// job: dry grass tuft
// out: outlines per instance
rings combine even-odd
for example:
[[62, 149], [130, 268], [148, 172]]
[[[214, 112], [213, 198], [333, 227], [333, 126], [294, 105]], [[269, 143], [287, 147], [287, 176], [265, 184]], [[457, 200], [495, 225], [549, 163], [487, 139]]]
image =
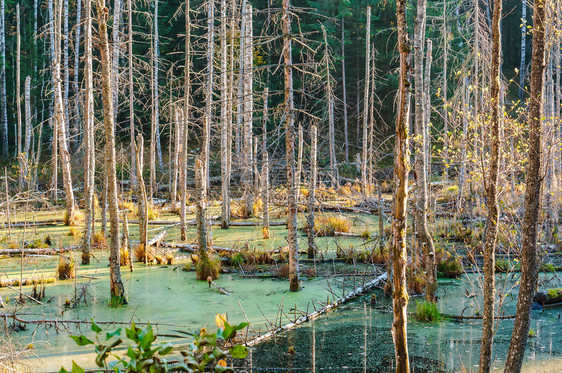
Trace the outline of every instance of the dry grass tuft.
[[317, 237], [334, 236], [336, 232], [349, 233], [353, 224], [350, 220], [342, 216], [327, 216], [318, 216], [315, 220], [314, 230]]
[[213, 255], [207, 255], [196, 262], [196, 279], [206, 281], [210, 277], [213, 281], [219, 277], [219, 273], [221, 268], [221, 264], [219, 259]]
[[93, 235], [92, 240], [92, 245], [96, 248], [107, 248], [108, 246], [106, 237], [100, 232], [97, 232]]
[[126, 266], [130, 264], [129, 261], [129, 251], [126, 247], [122, 247], [120, 250], [120, 265], [122, 266]]
[[74, 215], [70, 217], [68, 216], [67, 212], [65, 212], [64, 217], [64, 225], [71, 226], [77, 226], [83, 223], [85, 218], [84, 214], [79, 210], [76, 208], [74, 212]]
[[271, 238], [270, 229], [267, 227], [262, 227], [262, 231], [263, 239], [269, 239]]
[[69, 232], [66, 234], [69, 236], [75, 238], [79, 236], [80, 234], [80, 232], [76, 227], [72, 226], [69, 228]]
[[165, 258], [167, 265], [172, 265], [175, 259], [172, 253], [167, 253], [165, 257]]
[[73, 261], [63, 256], [59, 256], [59, 263], [57, 269], [57, 275], [60, 280], [63, 280], [75, 278], [76, 274], [75, 265]]
[[140, 244], [134, 248], [134, 252], [133, 252], [135, 260], [135, 261], [140, 262], [144, 262], [145, 260], [145, 254], [146, 256], [147, 263], [152, 262], [154, 259], [153, 255], [148, 251], [146, 251], [144, 245]]

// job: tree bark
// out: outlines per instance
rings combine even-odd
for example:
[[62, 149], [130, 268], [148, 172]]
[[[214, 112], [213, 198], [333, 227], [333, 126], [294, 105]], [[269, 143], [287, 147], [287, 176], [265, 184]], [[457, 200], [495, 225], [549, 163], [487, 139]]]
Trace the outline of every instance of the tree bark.
[[153, 83], [154, 97], [154, 118], [156, 150], [157, 158], [159, 167], [162, 168], [163, 166], [162, 153], [160, 135], [160, 130], [159, 119], [160, 115], [159, 104], [159, 57], [160, 53], [159, 40], [159, 25], [158, 21], [159, 13], [159, 0], [154, 0], [154, 64], [154, 79]]
[[269, 88], [265, 87], [263, 95], [263, 103], [264, 107], [263, 112], [262, 147], [262, 169], [261, 173], [262, 187], [262, 191], [263, 209], [262, 213], [263, 227], [263, 239], [269, 239], [270, 237], [269, 200], [269, 157], [267, 149], [267, 125], [269, 117], [268, 107], [269, 95]]
[[65, 192], [65, 199], [66, 209], [65, 224], [70, 225], [74, 225], [78, 223], [76, 220], [76, 208], [74, 200], [74, 194], [72, 184], [72, 178], [70, 160], [70, 155], [68, 151], [67, 131], [66, 120], [64, 110], [66, 105], [63, 101], [63, 97], [60, 66], [60, 46], [62, 37], [61, 33], [62, 1], [59, 0], [56, 13], [55, 22], [55, 57], [53, 66], [54, 96], [55, 104], [54, 111], [55, 122], [58, 130], [58, 146], [60, 151], [61, 167]]
[[131, 184], [133, 188], [136, 188], [137, 179], [136, 170], [136, 154], [134, 146], [135, 142], [135, 122], [134, 99], [134, 82], [133, 78], [134, 74], [133, 59], [133, 43], [134, 39], [133, 34], [133, 29], [132, 0], [127, 0], [128, 22], [128, 69], [129, 111], [129, 129], [131, 168]]
[[312, 259], [316, 257], [317, 249], [315, 242], [315, 231], [314, 233], [315, 223], [314, 221], [315, 217], [314, 211], [315, 203], [315, 190], [317, 182], [317, 127], [314, 123], [311, 127], [311, 137], [310, 160], [311, 175], [310, 180], [308, 199], [307, 231], [308, 239], [308, 258]]
[[349, 165], [349, 151], [348, 128], [347, 94], [346, 79], [346, 75], [345, 52], [345, 30], [344, 17], [342, 17], [342, 25], [341, 23], [342, 32], [341, 39], [342, 45], [341, 49], [342, 53], [342, 95], [343, 105], [344, 135], [345, 163]]
[[16, 154], [18, 162], [18, 189], [22, 192], [24, 181], [24, 160], [22, 156], [22, 124], [21, 101], [21, 41], [20, 18], [20, 6], [19, 2], [16, 6], [16, 80], [16, 100], [15, 98], [17, 117], [17, 126], [16, 130], [17, 142], [17, 154]]
[[85, 184], [85, 230], [82, 247], [82, 264], [86, 265], [90, 263], [92, 229], [95, 219], [94, 192], [95, 154], [94, 135], [94, 113], [93, 90], [93, 68], [92, 64], [93, 60], [92, 51], [92, 26], [91, 1], [86, 0], [85, 5], [85, 37], [84, 44], [85, 64], [84, 68], [85, 88], [84, 123], [85, 136], [84, 141], [85, 155], [84, 162]]
[[418, 0], [417, 5], [417, 12], [415, 29], [414, 44], [415, 57], [414, 62], [415, 94], [415, 115], [416, 149], [415, 156], [416, 186], [415, 217], [414, 215], [416, 238], [423, 254], [423, 261], [426, 274], [426, 299], [431, 302], [435, 301], [436, 279], [436, 270], [434, 262], [435, 252], [433, 240], [429, 232], [427, 221], [428, 197], [428, 186], [426, 156], [425, 156], [427, 137], [426, 109], [424, 91], [424, 52], [426, 17], [426, 0]]
[[253, 193], [252, 189], [253, 181], [252, 165], [253, 159], [252, 154], [253, 144], [252, 146], [253, 123], [253, 89], [253, 53], [252, 6], [248, 3], [246, 3], [242, 21], [245, 27], [243, 29], [245, 33], [240, 36], [244, 39], [241, 45], [243, 57], [242, 59], [244, 64], [243, 75], [243, 133], [243, 170], [242, 168], [243, 176], [242, 181], [244, 189], [244, 203], [247, 216], [253, 216]]
[[538, 273], [537, 256], [537, 243], [538, 217], [540, 205], [541, 175], [541, 120], [543, 116], [542, 103], [544, 82], [545, 60], [545, 7], [548, 1], [542, 0], [535, 0], [533, 6], [534, 10], [533, 21], [533, 36], [529, 112], [529, 148], [525, 200], [525, 209], [523, 225], [523, 235], [521, 257], [521, 275], [514, 327], [507, 356], [505, 372], [520, 372], [522, 365], [529, 331], [531, 306], [537, 282]]
[[113, 304], [127, 304], [120, 271], [119, 218], [118, 195], [116, 173], [115, 132], [115, 125], [113, 116], [114, 112], [112, 107], [111, 70], [110, 52], [108, 39], [107, 24], [108, 11], [105, 5], [105, 0], [97, 0], [98, 30], [100, 41], [100, 45], [102, 72], [102, 88], [103, 110], [105, 133], [106, 172], [108, 183], [108, 197], [110, 217], [110, 230], [111, 234], [110, 255], [110, 291]]
[[[144, 146], [144, 140], [140, 132], [137, 136], [135, 147], [136, 153], [136, 171], [138, 176], [137, 185], [138, 214], [139, 218], [139, 239], [140, 243], [146, 250], [147, 244], [148, 221], [147, 217], [148, 213], [148, 201], [146, 189], [143, 176], [144, 160], [143, 162]], [[146, 255], [145, 257], [145, 265], [146, 263]]]
[[522, 12], [521, 19], [522, 23], [521, 28], [521, 41], [520, 58], [519, 81], [519, 86], [518, 95], [521, 99], [523, 97], [525, 88], [525, 79], [526, 57], [526, 36], [528, 31], [527, 28], [527, 0], [522, 0], [521, 3]]
[[221, 195], [222, 199], [221, 214], [221, 226], [224, 230], [229, 228], [230, 213], [229, 209], [230, 201], [230, 176], [228, 168], [229, 148], [228, 140], [230, 128], [229, 124], [228, 101], [228, 60], [227, 37], [227, 5], [226, 0], [221, 0], [221, 25], [220, 32], [221, 54], [221, 144]]
[[82, 131], [81, 125], [80, 110], [82, 103], [79, 96], [80, 94], [79, 80], [80, 70], [80, 44], [81, 36], [82, 4], [82, 0], [77, 0], [76, 21], [75, 31], [74, 62], [74, 79], [73, 83], [74, 97], [74, 126], [75, 130], [78, 135], [78, 139], [83, 135], [80, 135]]
[[203, 121], [203, 136], [201, 144], [201, 160], [204, 165], [204, 172], [203, 179], [206, 183], [203, 189], [206, 197], [207, 195], [209, 186], [210, 172], [210, 143], [213, 109], [213, 93], [214, 71], [214, 26], [215, 18], [214, 14], [215, 8], [214, 0], [207, 0], [207, 34], [206, 38], [207, 46], [207, 68], [205, 88], [205, 109]]
[[393, 311], [394, 319], [392, 325], [392, 332], [395, 349], [396, 367], [396, 372], [403, 373], [409, 372], [409, 366], [407, 342], [407, 312], [408, 296], [406, 280], [407, 253], [406, 244], [406, 219], [408, 192], [409, 155], [409, 142], [408, 138], [410, 111], [410, 43], [408, 39], [406, 16], [406, 0], [397, 0], [397, 23], [400, 58], [400, 69], [398, 99], [398, 108], [396, 130], [394, 177], [395, 186], [394, 199], [394, 214], [392, 224], [393, 237], [392, 250], [392, 270], [394, 288], [393, 303]]
[[296, 181], [295, 176], [296, 166], [294, 150], [295, 146], [294, 139], [295, 135], [294, 116], [293, 69], [292, 63], [291, 4], [290, 0], [283, 0], [282, 5], [283, 10], [282, 17], [282, 24], [284, 47], [283, 46], [284, 69], [285, 103], [285, 131], [286, 159], [286, 173], [288, 193], [288, 234], [289, 256], [289, 273], [290, 291], [296, 292], [300, 290], [299, 267], [297, 221], [297, 200]]
[[190, 110], [189, 106], [190, 104], [190, 48], [191, 25], [190, 20], [190, 0], [185, 0], [185, 26], [186, 30], [185, 49], [184, 81], [183, 114], [183, 126], [182, 153], [180, 173], [181, 196], [180, 215], [180, 237], [183, 242], [187, 239], [187, 213], [186, 209], [187, 195], [186, 186], [187, 188], [187, 152], [188, 130]]
[[367, 161], [368, 139], [369, 102], [369, 97], [370, 93], [369, 89], [370, 85], [370, 67], [371, 63], [370, 59], [371, 55], [370, 48], [371, 18], [371, 8], [369, 5], [367, 8], [366, 42], [366, 51], [365, 74], [365, 84], [363, 102], [364, 102], [363, 115], [363, 130], [361, 170], [361, 180], [362, 192], [365, 197], [367, 194], [367, 187], [368, 182], [367, 177]]
[[495, 252], [497, 239], [499, 215], [498, 194], [497, 188], [500, 164], [500, 91], [501, 35], [500, 23], [502, 12], [502, 0], [494, 0], [493, 6], [492, 29], [491, 88], [490, 93], [491, 101], [490, 134], [491, 152], [488, 175], [485, 181], [486, 201], [488, 213], [486, 228], [484, 252], [484, 271], [483, 292], [484, 304], [483, 308], [482, 339], [479, 366], [479, 372], [489, 372], [491, 368], [493, 339], [495, 287]]

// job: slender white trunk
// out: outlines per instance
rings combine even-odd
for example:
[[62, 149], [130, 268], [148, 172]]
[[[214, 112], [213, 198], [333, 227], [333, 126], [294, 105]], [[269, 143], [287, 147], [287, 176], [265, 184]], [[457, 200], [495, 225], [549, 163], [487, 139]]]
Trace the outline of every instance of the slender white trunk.
[[[77, 135], [81, 136], [82, 128], [81, 129], [80, 108], [82, 103], [79, 97], [80, 91], [79, 85], [80, 65], [80, 49], [81, 27], [82, 0], [77, 0], [76, 26], [75, 26], [74, 67], [74, 79], [73, 84], [74, 96], [74, 128]], [[79, 141], [74, 142], [79, 144]]]
[[[326, 91], [328, 110], [329, 143], [330, 165], [330, 177], [332, 181], [332, 187], [337, 187], [339, 181], [336, 156], [335, 145], [334, 113], [334, 96], [332, 86], [332, 80], [330, 70], [330, 65], [331, 61], [328, 47], [327, 36], [325, 28], [322, 26], [324, 40], [325, 50], [326, 78]], [[345, 128], [347, 128], [347, 118], [345, 118]], [[345, 108], [345, 116], [347, 116], [347, 111]]]
[[315, 225], [314, 221], [315, 217], [314, 211], [315, 205], [315, 190], [317, 182], [317, 127], [314, 123], [311, 127], [311, 136], [310, 159], [311, 174], [309, 187], [308, 202], [307, 228], [308, 242], [308, 258], [311, 259], [315, 258], [317, 250], [315, 242], [315, 234], [314, 229]]
[[341, 37], [342, 47], [342, 89], [343, 91], [342, 96], [343, 102], [344, 124], [344, 131], [345, 153], [345, 163], [349, 165], [349, 152], [348, 129], [347, 93], [346, 82], [346, 75], [345, 52], [345, 32], [344, 19], [342, 16], [342, 33]]
[[263, 112], [262, 146], [262, 169], [261, 173], [263, 209], [262, 215], [263, 219], [263, 238], [266, 239], [270, 238], [269, 200], [269, 156], [267, 150], [267, 126], [269, 115], [268, 109], [269, 93], [269, 88], [265, 87], [263, 95], [263, 103], [264, 107]]
[[243, 62], [244, 66], [243, 73], [243, 169], [243, 177], [242, 182], [244, 186], [244, 191], [245, 197], [244, 199], [246, 212], [249, 216], [253, 216], [253, 184], [252, 165], [253, 159], [252, 155], [253, 113], [253, 55], [252, 6], [247, 2], [242, 21], [244, 25], [244, 33], [241, 37], [243, 38]]
[[115, 120], [117, 120], [119, 111], [119, 69], [120, 47], [120, 32], [119, 34], [121, 20], [122, 6], [122, 0], [115, 0], [114, 3], [113, 14], [112, 37], [113, 41], [112, 62], [111, 76], [112, 80], [112, 96], [114, 115]]
[[227, 38], [227, 5], [226, 0], [221, 0], [221, 25], [220, 32], [221, 54], [221, 143], [221, 194], [222, 198], [221, 221], [221, 227], [226, 230], [229, 226], [230, 214], [229, 210], [230, 198], [229, 193], [230, 181], [230, 177], [228, 168], [229, 146], [228, 142], [229, 138], [228, 103], [229, 96], [228, 85], [228, 61]]
[[17, 126], [16, 136], [17, 140], [17, 155], [19, 172], [18, 173], [18, 187], [20, 191], [22, 191], [24, 180], [24, 163], [25, 161], [22, 157], [22, 124], [21, 101], [21, 42], [20, 19], [20, 6], [19, 2], [16, 6], [16, 78], [16, 98]]
[[205, 107], [203, 133], [203, 137], [201, 153], [201, 161], [203, 162], [204, 174], [201, 179], [205, 181], [203, 188], [206, 198], [208, 191], [210, 179], [210, 169], [209, 165], [210, 161], [210, 142], [212, 121], [213, 109], [213, 92], [214, 70], [214, 23], [215, 19], [214, 14], [215, 7], [214, 0], [207, 0], [207, 7], [208, 16], [207, 23], [207, 70], [205, 90]]
[[369, 93], [370, 81], [370, 67], [371, 63], [370, 59], [371, 55], [370, 48], [371, 18], [371, 7], [367, 6], [366, 45], [365, 79], [365, 87], [363, 100], [364, 104], [363, 115], [363, 131], [361, 171], [361, 181], [362, 191], [365, 196], [367, 195], [368, 184], [367, 175], [367, 161], [368, 139], [368, 130], [369, 108], [369, 99], [370, 91]]
[[181, 164], [180, 171], [181, 198], [180, 213], [180, 236], [182, 241], [187, 240], [187, 213], [186, 209], [187, 195], [186, 186], [187, 174], [187, 152], [188, 130], [190, 110], [189, 106], [190, 104], [190, 37], [191, 33], [190, 12], [190, 0], [185, 0], [185, 26], [186, 30], [185, 47], [184, 77], [183, 120], [183, 127], [182, 151], [180, 163]]
[[527, 0], [521, 0], [522, 12], [521, 19], [522, 23], [521, 28], [521, 41], [520, 58], [519, 81], [519, 87], [518, 94], [521, 99], [524, 95], [525, 85], [525, 79], [526, 57], [526, 36], [528, 31], [527, 28]]
[[133, 29], [132, 0], [127, 0], [128, 22], [128, 70], [129, 110], [130, 154], [131, 162], [131, 184], [134, 189], [136, 186], [137, 179], [136, 170], [136, 159], [134, 146], [135, 138], [135, 123], [134, 100], [134, 83], [133, 76], [134, 78], [133, 55]]
[[31, 142], [33, 126], [32, 122], [31, 99], [31, 76], [27, 76], [25, 82], [25, 122], [26, 124], [24, 149], [23, 151], [26, 156], [28, 163], [31, 158], [30, 150], [31, 148]]
[[159, 8], [159, 0], [154, 0], [154, 73], [153, 89], [154, 101], [154, 115], [155, 137], [157, 157], [159, 167], [163, 167], [162, 151], [161, 147], [160, 134], [159, 117], [160, 113], [159, 108], [159, 48], [159, 28], [158, 24]]
[[2, 125], [2, 154], [3, 158], [7, 158], [9, 145], [8, 140], [8, 125], [7, 110], [6, 87], [6, 61], [5, 54], [6, 50], [5, 39], [5, 0], [0, 0], [0, 106], [0, 110]]

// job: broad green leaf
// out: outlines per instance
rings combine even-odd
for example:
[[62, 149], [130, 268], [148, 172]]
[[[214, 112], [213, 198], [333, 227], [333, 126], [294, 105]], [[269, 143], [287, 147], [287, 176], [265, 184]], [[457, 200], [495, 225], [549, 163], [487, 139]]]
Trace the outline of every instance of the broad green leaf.
[[79, 366], [73, 361], [72, 362], [72, 373], [85, 373], [85, 370]]
[[95, 343], [83, 335], [77, 336], [72, 336], [71, 334], [70, 338], [72, 338], [78, 346], [84, 346], [89, 344], [93, 344]]
[[231, 347], [229, 350], [230, 355], [234, 358], [238, 359], [242, 359], [246, 358], [248, 354], [248, 350], [246, 346], [242, 345], [238, 345]]
[[92, 321], [91, 330], [94, 331], [96, 333], [100, 333], [102, 330], [95, 322], [92, 318], [91, 321]]
[[173, 351], [173, 345], [170, 343], [168, 343], [160, 347], [159, 355], [163, 356], [167, 355]]
[[123, 330], [120, 328], [111, 333], [106, 333], [106, 341], [113, 337], [118, 336], [121, 334], [121, 330]]

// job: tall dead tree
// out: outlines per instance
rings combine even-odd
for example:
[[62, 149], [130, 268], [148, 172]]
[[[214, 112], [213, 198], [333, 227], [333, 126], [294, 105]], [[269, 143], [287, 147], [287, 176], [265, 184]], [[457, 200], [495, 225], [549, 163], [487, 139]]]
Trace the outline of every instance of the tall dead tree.
[[122, 0], [114, 0], [113, 11], [112, 38], [114, 47], [112, 53], [112, 97], [114, 114], [114, 118], [118, 118], [119, 106], [119, 71], [120, 49], [120, 34], [122, 7]]
[[342, 91], [343, 109], [344, 131], [344, 141], [345, 159], [345, 163], [348, 164], [349, 162], [349, 151], [348, 128], [347, 94], [346, 79], [346, 75], [345, 52], [345, 30], [344, 17], [342, 17], [341, 26], [342, 30], [341, 35], [341, 39], [342, 47], [341, 45], [342, 61]]
[[282, 17], [282, 26], [284, 46], [283, 47], [284, 69], [285, 103], [285, 134], [286, 156], [286, 174], [288, 194], [288, 214], [287, 212], [288, 226], [289, 262], [289, 271], [290, 291], [296, 292], [300, 290], [298, 245], [297, 236], [297, 193], [295, 176], [296, 172], [295, 147], [295, 120], [293, 80], [292, 42], [291, 21], [292, 16], [290, 0], [283, 0], [282, 5], [283, 10]]
[[214, 14], [215, 8], [214, 0], [207, 0], [206, 4], [208, 17], [207, 18], [207, 34], [206, 38], [207, 44], [207, 51], [206, 55], [207, 61], [207, 66], [205, 88], [205, 108], [203, 122], [203, 133], [201, 145], [201, 160], [204, 165], [204, 171], [203, 180], [206, 182], [204, 192], [207, 194], [210, 180], [210, 149], [211, 133], [213, 110], [213, 93], [214, 71], [214, 50], [215, 18]]
[[160, 128], [159, 119], [160, 115], [159, 102], [159, 62], [160, 52], [159, 29], [159, 24], [158, 20], [159, 14], [159, 0], [154, 0], [154, 18], [153, 22], [154, 28], [154, 38], [153, 53], [154, 53], [153, 84], [154, 128], [156, 153], [159, 167], [163, 167], [162, 151], [160, 137]]
[[135, 140], [135, 122], [134, 99], [134, 78], [133, 55], [133, 23], [132, 0], [127, 0], [128, 24], [128, 41], [127, 45], [128, 49], [128, 76], [129, 110], [129, 129], [131, 169], [131, 184], [133, 188], [136, 188], [137, 179], [136, 170], [136, 154], [134, 146]]
[[22, 123], [21, 100], [21, 41], [20, 18], [20, 5], [19, 2], [16, 6], [16, 78], [16, 100], [17, 123], [16, 133], [17, 141], [17, 155], [19, 173], [18, 171], [18, 188], [21, 192], [24, 183], [23, 176], [24, 160], [22, 156]]
[[370, 78], [371, 54], [370, 50], [371, 46], [370, 44], [371, 22], [371, 8], [369, 5], [367, 9], [366, 44], [365, 80], [364, 94], [363, 101], [364, 106], [363, 109], [363, 128], [361, 168], [361, 184], [363, 195], [367, 195], [368, 184], [367, 167], [368, 137], [369, 104], [369, 96]]
[[410, 42], [408, 36], [406, 16], [406, 0], [397, 0], [397, 12], [398, 48], [400, 55], [400, 68], [398, 98], [398, 108], [396, 128], [395, 156], [394, 165], [394, 181], [395, 185], [394, 198], [394, 208], [392, 224], [393, 239], [392, 244], [392, 273], [394, 290], [393, 299], [393, 313], [392, 334], [395, 348], [396, 372], [401, 373], [409, 373], [409, 366], [407, 342], [407, 315], [408, 293], [406, 279], [407, 256], [406, 239], [406, 228], [407, 222], [406, 218], [408, 197], [409, 146], [410, 88], [411, 84], [409, 75], [410, 67]]
[[85, 30], [84, 51], [85, 63], [84, 67], [85, 91], [84, 114], [84, 149], [85, 155], [84, 159], [85, 199], [85, 231], [82, 246], [82, 264], [86, 265], [90, 263], [91, 243], [93, 227], [95, 220], [94, 191], [95, 161], [94, 126], [93, 76], [92, 36], [92, 16], [91, 1], [85, 1]]
[[525, 88], [525, 79], [526, 57], [526, 36], [528, 31], [527, 28], [527, 0], [521, 0], [521, 7], [522, 11], [521, 18], [522, 23], [521, 28], [521, 38], [520, 57], [519, 80], [519, 86], [518, 95], [521, 99], [523, 97]]
[[80, 74], [80, 48], [82, 20], [82, 0], [77, 0], [76, 19], [75, 33], [74, 58], [74, 78], [73, 82], [74, 100], [74, 128], [77, 134], [80, 134], [82, 130], [81, 126], [80, 109], [82, 103], [79, 97], [80, 91], [80, 84], [79, 80]]
[[269, 88], [265, 87], [263, 95], [263, 118], [262, 141], [262, 168], [261, 172], [263, 209], [262, 216], [263, 223], [262, 227], [263, 239], [270, 239], [269, 198], [269, 188], [270, 184], [269, 177], [269, 156], [267, 148], [267, 125], [269, 117], [268, 109], [269, 93]]
[[427, 220], [428, 198], [428, 186], [426, 156], [427, 128], [426, 99], [424, 95], [424, 52], [426, 17], [426, 0], [418, 0], [417, 5], [417, 12], [414, 36], [414, 74], [415, 96], [415, 128], [416, 136], [415, 149], [416, 193], [415, 214], [414, 218], [415, 222], [415, 232], [418, 243], [422, 250], [424, 266], [426, 274], [426, 298], [429, 302], [435, 300], [434, 294], [436, 289], [436, 270], [434, 262], [435, 252], [433, 240], [429, 232]]
[[98, 34], [99, 32], [102, 73], [102, 88], [103, 110], [105, 133], [105, 154], [106, 158], [105, 167], [105, 172], [107, 175], [108, 203], [109, 207], [111, 240], [110, 249], [110, 292], [112, 300], [112, 304], [127, 304], [124, 288], [121, 278], [120, 267], [120, 248], [118, 192], [116, 176], [115, 126], [113, 115], [114, 113], [112, 106], [111, 71], [110, 51], [108, 37], [107, 26], [108, 10], [105, 5], [105, 0], [97, 0]]
[[541, 184], [541, 121], [543, 114], [542, 102], [544, 89], [544, 73], [546, 64], [545, 53], [545, 14], [546, 0], [535, 0], [533, 6], [534, 11], [533, 20], [533, 39], [530, 84], [529, 121], [529, 146], [525, 200], [525, 208], [523, 226], [523, 235], [521, 255], [521, 276], [513, 331], [507, 356], [505, 370], [507, 372], [520, 372], [522, 365], [529, 332], [531, 306], [538, 278], [537, 244], [538, 219], [540, 204]]
[[311, 127], [310, 163], [311, 172], [309, 189], [308, 200], [307, 230], [308, 240], [308, 250], [307, 254], [309, 259], [313, 259], [316, 257], [317, 249], [315, 242], [315, 221], [314, 223], [315, 217], [314, 210], [315, 206], [317, 177], [317, 127], [314, 123]]
[[186, 209], [187, 195], [187, 152], [188, 130], [190, 110], [189, 106], [190, 102], [190, 50], [191, 46], [190, 41], [191, 32], [190, 9], [190, 0], [185, 0], [185, 10], [184, 8], [186, 34], [185, 39], [185, 51], [184, 74], [184, 82], [183, 113], [183, 121], [182, 156], [180, 162], [180, 195], [180, 237], [183, 242], [187, 239], [187, 213]]
[[490, 130], [490, 139], [491, 153], [488, 167], [489, 171], [485, 181], [486, 204], [488, 210], [484, 248], [484, 265], [483, 296], [484, 300], [482, 328], [482, 341], [479, 365], [479, 372], [489, 372], [491, 368], [493, 339], [495, 288], [495, 253], [498, 231], [499, 214], [498, 193], [498, 180], [500, 164], [500, 120], [501, 116], [500, 97], [500, 86], [501, 76], [500, 72], [501, 54], [501, 29], [500, 25], [502, 12], [502, 0], [494, 0], [493, 4], [492, 27], [492, 37], [491, 84], [490, 96], [491, 100]]
[[[146, 249], [147, 245], [148, 221], [148, 199], [143, 176], [144, 160], [144, 140], [141, 133], [138, 133], [135, 145], [136, 159], [137, 187], [137, 193], [139, 224], [139, 237], [140, 245]], [[145, 264], [147, 258], [145, 254]]]
[[226, 0], [221, 0], [221, 24], [220, 28], [221, 58], [221, 149], [221, 194], [222, 198], [221, 215], [221, 226], [224, 230], [229, 228], [230, 214], [230, 176], [228, 168], [229, 156], [230, 156], [229, 147], [230, 125], [228, 109], [229, 90], [228, 83], [228, 60], [227, 37], [227, 5]]
[[31, 143], [33, 128], [32, 118], [31, 101], [31, 76], [27, 76], [25, 82], [24, 90], [25, 100], [25, 140], [23, 149], [23, 153], [27, 160], [27, 162], [30, 162], [31, 156], [30, 149], [31, 151]]
[[330, 71], [330, 57], [327, 39], [327, 34], [323, 25], [322, 28], [323, 36], [324, 40], [325, 50], [326, 80], [326, 91], [328, 110], [329, 143], [330, 165], [330, 177], [332, 181], [332, 187], [336, 187], [339, 183], [338, 178], [338, 173], [336, 156], [335, 145], [334, 113], [334, 96], [332, 86], [332, 81]]
[[253, 96], [252, 92], [253, 84], [253, 55], [252, 6], [246, 2], [242, 20], [244, 33], [240, 35], [243, 40], [241, 43], [242, 54], [241, 61], [244, 65], [242, 77], [243, 83], [243, 144], [242, 151], [243, 157], [242, 176], [242, 180], [244, 191], [244, 197], [245, 213], [249, 216], [253, 215], [253, 190], [252, 158], [252, 152], [253, 146], [252, 142], [253, 126]]
[[70, 225], [74, 225], [78, 223], [76, 216], [77, 211], [72, 184], [72, 177], [70, 159], [70, 155], [68, 149], [66, 117], [65, 116], [65, 104], [63, 100], [60, 59], [61, 53], [61, 43], [62, 37], [61, 33], [62, 9], [62, 1], [58, 0], [57, 8], [54, 27], [55, 31], [55, 57], [52, 70], [54, 86], [54, 118], [59, 138], [58, 145], [60, 151], [61, 167], [65, 192], [65, 201], [66, 207], [65, 224]]

